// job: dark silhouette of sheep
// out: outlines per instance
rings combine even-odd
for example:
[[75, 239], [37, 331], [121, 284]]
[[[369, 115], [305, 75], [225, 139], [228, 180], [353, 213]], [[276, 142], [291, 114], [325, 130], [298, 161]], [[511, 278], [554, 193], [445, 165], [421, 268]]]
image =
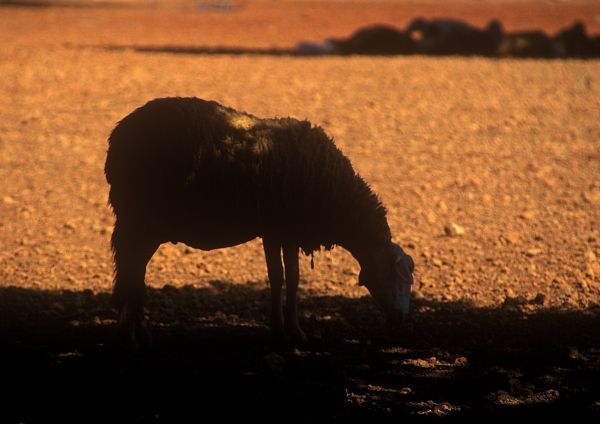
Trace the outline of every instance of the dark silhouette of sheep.
[[502, 57], [520, 57], [543, 58], [551, 58], [556, 57], [556, 50], [552, 39], [540, 31], [525, 31], [505, 34], [497, 47], [496, 54]]
[[[212, 102], [194, 98], [164, 98], [151, 101], [122, 119], [110, 134], [105, 173], [110, 187], [109, 200], [116, 216], [112, 242], [115, 265], [115, 281], [113, 299], [120, 312], [119, 327], [129, 341], [150, 342], [143, 314], [145, 267], [161, 243], [182, 242], [195, 248], [208, 250], [236, 245], [262, 237], [272, 296], [271, 327], [277, 335], [298, 340], [307, 339], [299, 325], [296, 306], [299, 277], [298, 253], [311, 254], [323, 246], [326, 250], [337, 244], [348, 250], [360, 263], [359, 285], [365, 285], [391, 321], [399, 322], [408, 311], [414, 261], [392, 239], [384, 207], [362, 178], [355, 173], [350, 162], [319, 127], [313, 127], [309, 122], [292, 119], [259, 119]], [[282, 311], [281, 294], [284, 281], [287, 287], [285, 320]]]
[[492, 20], [484, 30], [473, 27], [462, 21], [450, 19], [435, 19], [430, 21], [423, 18], [417, 18], [409, 24], [407, 31], [416, 42], [417, 53], [432, 55], [489, 55], [493, 54], [503, 35], [502, 25], [496, 20]]
[[575, 22], [573, 25], [559, 32], [553, 39], [553, 44], [556, 54], [561, 57], [591, 58], [600, 56], [600, 50], [592, 38], [589, 38], [586, 33], [585, 27], [582, 22]]
[[411, 54], [416, 52], [415, 42], [410, 37], [408, 33], [399, 30], [390, 26], [382, 25], [375, 25], [364, 28], [358, 30], [348, 38], [332, 38], [318, 44], [306, 42], [299, 43], [294, 52], [298, 55], [324, 55], [328, 54], [335, 55], [390, 55]]
[[294, 51], [295, 55], [407, 55], [415, 53], [429, 55], [469, 55], [511, 57], [553, 58], [560, 57], [591, 58], [600, 57], [600, 36], [588, 37], [582, 22], [576, 22], [571, 26], [562, 30], [553, 37], [549, 37], [543, 31], [529, 31], [505, 33], [500, 22], [496, 20], [490, 21], [486, 28], [482, 30], [471, 26], [463, 21], [451, 19], [441, 19], [427, 20], [423, 18], [416, 18], [409, 25], [406, 31], [401, 31], [393, 27], [384, 25], [376, 25], [360, 29], [349, 38], [341, 39], [332, 38], [322, 43], [300, 43]]
[[591, 58], [600, 57], [600, 36], [588, 37], [582, 22], [576, 22], [571, 26], [562, 30], [553, 37], [549, 37], [543, 31], [529, 31], [505, 33], [500, 22], [496, 20], [490, 21], [487, 27], [482, 30], [471, 26], [463, 21], [451, 19], [441, 19], [427, 20], [423, 18], [416, 18], [409, 25], [406, 31], [401, 31], [393, 27], [384, 25], [376, 25], [360, 29], [349, 38], [341, 39], [332, 38], [322, 43], [300, 43], [294, 51], [295, 55], [407, 55], [415, 53], [429, 55], [469, 55], [511, 57], [553, 58], [560, 57]]
[[416, 52], [415, 42], [413, 41], [408, 33], [400, 31], [392, 27], [383, 25], [377, 25], [357, 30], [351, 37], [344, 39], [334, 40], [335, 47], [338, 54], [346, 55], [359, 54], [382, 55], [411, 54]]

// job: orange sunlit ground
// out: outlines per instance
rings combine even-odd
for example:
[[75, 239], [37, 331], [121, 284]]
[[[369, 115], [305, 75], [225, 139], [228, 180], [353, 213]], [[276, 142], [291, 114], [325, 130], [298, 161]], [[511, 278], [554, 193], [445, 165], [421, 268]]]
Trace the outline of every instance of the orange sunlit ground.
[[[576, 413], [589, 420], [598, 417], [600, 406], [600, 60], [439, 56], [335, 56], [309, 57], [261, 54], [172, 54], [163, 48], [293, 49], [298, 43], [348, 37], [364, 25], [385, 24], [404, 29], [414, 17], [460, 19], [479, 28], [498, 18], [506, 31], [540, 30], [550, 36], [580, 20], [590, 37], [600, 35], [600, 6], [597, 2], [503, 1], [379, 1], [67, 2], [0, 2], [0, 371], [11, 390], [0, 416], [11, 422], [135, 422], [262, 418], [272, 421], [394, 422], [439, 417], [484, 420], [492, 417], [549, 419]], [[198, 96], [262, 117], [296, 117], [323, 127], [385, 203], [394, 240], [416, 259], [412, 312], [401, 331], [389, 329], [364, 287], [357, 287], [358, 265], [341, 247], [318, 255], [301, 258], [300, 320], [310, 342], [301, 346], [282, 345], [269, 339], [266, 269], [260, 241], [220, 251], [199, 252], [182, 245], [163, 245], [148, 265], [148, 315], [156, 342], [132, 358], [110, 344], [118, 313], [109, 304], [112, 276], [110, 242], [113, 220], [107, 201], [108, 187], [103, 174], [108, 135], [120, 119], [150, 99], [167, 96]]]

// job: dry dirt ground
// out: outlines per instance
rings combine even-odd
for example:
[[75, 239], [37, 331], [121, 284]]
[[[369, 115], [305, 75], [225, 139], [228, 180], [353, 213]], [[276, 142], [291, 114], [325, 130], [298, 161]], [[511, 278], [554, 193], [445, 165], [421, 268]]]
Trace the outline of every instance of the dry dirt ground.
[[[0, 377], [4, 389], [0, 404], [1, 422], [251, 422], [423, 422], [427, 421], [600, 422], [600, 320], [600, 60], [521, 60], [468, 57], [298, 57], [263, 55], [173, 54], [135, 50], [147, 46], [233, 46], [247, 49], [293, 47], [299, 40], [320, 41], [332, 36], [342, 37], [369, 23], [390, 23], [402, 28], [416, 15], [458, 17], [480, 26], [499, 17], [508, 30], [540, 28], [551, 34], [581, 18], [591, 33], [598, 33], [599, 3], [547, 2], [310, 2], [232, 2], [231, 7], [172, 2], [110, 3], [64, 2], [57, 7], [0, 5]], [[149, 299], [147, 309], [155, 341], [136, 355], [125, 354], [110, 342], [117, 316], [110, 304], [112, 271], [109, 244], [112, 222], [103, 170], [107, 136], [118, 120], [151, 98], [178, 95], [212, 99], [260, 117], [293, 116], [324, 127], [386, 204], [395, 241], [416, 259], [415, 283], [410, 317], [401, 330], [389, 329], [365, 289], [356, 286], [358, 264], [341, 248], [315, 255], [313, 271], [308, 257], [302, 259], [301, 324], [310, 338], [306, 345], [290, 346], [272, 341], [266, 325], [269, 307], [265, 267], [260, 241], [214, 252], [195, 251], [183, 245], [163, 245], [148, 266]], [[457, 224], [465, 233], [449, 236], [444, 227]]]

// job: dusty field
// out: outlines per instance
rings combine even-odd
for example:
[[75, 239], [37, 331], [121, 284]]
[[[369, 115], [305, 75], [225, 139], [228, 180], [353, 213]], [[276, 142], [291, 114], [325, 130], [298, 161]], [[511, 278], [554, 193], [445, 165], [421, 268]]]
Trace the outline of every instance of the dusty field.
[[[342, 3], [328, 2], [238, 2], [231, 11], [198, 13], [189, 3], [116, 7], [0, 7], [0, 378], [6, 390], [0, 410], [1, 422], [223, 422], [258, 419], [273, 422], [415, 422], [431, 420], [541, 421], [547, 418], [596, 423], [600, 413], [600, 60], [504, 60], [452, 57], [345, 57], [302, 58], [264, 55], [193, 55], [137, 52], [131, 46], [231, 46], [247, 48], [291, 47], [298, 41], [348, 35], [368, 23], [391, 23], [403, 28], [415, 15], [461, 17], [478, 26], [498, 17], [508, 30], [538, 28], [553, 33], [581, 18], [591, 33], [598, 33], [598, 3], [499, 3]], [[109, 243], [112, 222], [103, 170], [107, 136], [118, 120], [151, 98], [178, 95], [212, 99], [260, 117], [285, 116], [305, 118], [325, 128], [387, 205], [394, 239], [414, 257], [417, 265], [411, 315], [400, 332], [390, 330], [364, 288], [356, 287], [358, 264], [341, 248], [315, 256], [315, 270], [310, 270], [310, 258], [302, 258], [301, 323], [311, 340], [305, 346], [284, 346], [271, 341], [266, 323], [269, 309], [266, 271], [260, 241], [221, 251], [199, 252], [182, 245], [163, 245], [148, 267], [148, 313], [156, 343], [132, 358], [110, 344], [117, 317], [109, 302], [112, 276]], [[451, 223], [464, 228], [464, 235], [449, 236], [444, 228]]]

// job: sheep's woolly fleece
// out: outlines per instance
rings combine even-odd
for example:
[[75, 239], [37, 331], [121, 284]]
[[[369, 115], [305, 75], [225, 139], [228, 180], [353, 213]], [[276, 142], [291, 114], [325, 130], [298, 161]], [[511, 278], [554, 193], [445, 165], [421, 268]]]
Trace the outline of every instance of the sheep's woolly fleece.
[[[334, 244], [364, 244], [374, 246], [382, 245], [391, 239], [385, 209], [363, 179], [355, 173], [349, 159], [344, 156], [322, 129], [292, 118], [262, 119], [222, 106], [215, 102], [192, 98], [167, 98], [154, 100], [139, 108], [122, 120], [112, 133], [105, 169], [108, 182], [111, 186], [110, 199], [118, 217], [140, 225], [146, 223], [145, 231], [163, 232], [168, 239], [159, 241], [182, 241], [192, 246], [201, 248], [210, 247], [210, 239], [223, 237], [218, 233], [230, 233], [233, 239], [275, 236], [279, 239], [297, 241], [305, 253], [309, 254], [323, 246], [329, 250]], [[203, 240], [194, 239], [193, 233], [203, 234]]]

